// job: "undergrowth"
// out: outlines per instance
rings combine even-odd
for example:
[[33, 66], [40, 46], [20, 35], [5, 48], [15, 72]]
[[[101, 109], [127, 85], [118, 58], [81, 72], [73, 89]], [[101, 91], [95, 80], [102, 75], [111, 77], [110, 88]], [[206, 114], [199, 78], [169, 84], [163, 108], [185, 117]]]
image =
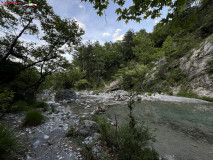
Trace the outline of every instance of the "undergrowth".
[[24, 125], [27, 126], [36, 126], [40, 124], [41, 124], [44, 119], [44, 115], [39, 111], [35, 110], [33, 111], [29, 111], [26, 115], [24, 121]]

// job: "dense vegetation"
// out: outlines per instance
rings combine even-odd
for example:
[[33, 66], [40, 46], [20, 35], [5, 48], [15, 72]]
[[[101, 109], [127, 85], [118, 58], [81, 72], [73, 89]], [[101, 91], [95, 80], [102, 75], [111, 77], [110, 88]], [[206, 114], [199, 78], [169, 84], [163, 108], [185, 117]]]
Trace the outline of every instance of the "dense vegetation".
[[[191, 92], [189, 86], [187, 85], [190, 80], [184, 72], [179, 67], [179, 59], [186, 55], [191, 55], [191, 49], [198, 47], [202, 40], [212, 34], [213, 24], [213, 20], [211, 15], [213, 15], [213, 5], [212, 1], [204, 0], [195, 5], [193, 2], [187, 4], [187, 8], [184, 8], [180, 11], [174, 10], [174, 14], [179, 23], [173, 19], [172, 19], [166, 23], [164, 19], [156, 25], [152, 33], [148, 33], [142, 29], [136, 33], [131, 29], [127, 31], [122, 41], [111, 42], [107, 42], [102, 45], [98, 41], [94, 42], [89, 41], [84, 44], [80, 44], [76, 46], [73, 55], [73, 61], [64, 72], [56, 73], [50, 77], [52, 85], [56, 88], [83, 89], [101, 88], [110, 82], [116, 79], [120, 79], [121, 88], [127, 90], [136, 90], [140, 92], [162, 92], [172, 94], [170, 87], [181, 85], [185, 87], [186, 92]], [[153, 72], [155, 67], [158, 67], [153, 79]], [[206, 72], [211, 73], [211, 68]]]
[[[24, 125], [39, 125], [45, 117], [37, 110], [41, 109], [45, 111], [47, 107], [46, 103], [35, 102], [35, 94], [44, 89], [53, 87], [55, 89], [99, 89], [115, 80], [119, 80], [121, 89], [142, 92], [164, 92], [169, 94], [173, 94], [170, 89], [171, 86], [184, 86], [177, 95], [198, 98], [212, 101], [212, 99], [207, 97], [199, 97], [190, 91], [190, 89], [187, 85], [190, 80], [187, 76], [180, 68], [178, 64], [180, 58], [186, 55], [190, 56], [192, 48], [196, 48], [204, 39], [213, 33], [213, 0], [189, 0], [143, 1], [135, 0], [133, 5], [128, 8], [122, 8], [126, 2], [122, 0], [116, 0], [113, 2], [119, 5], [116, 11], [118, 15], [118, 20], [132, 20], [141, 21], [141, 14], [144, 19], [148, 17], [154, 18], [160, 16], [159, 12], [166, 6], [172, 7], [166, 18], [161, 20], [154, 28], [152, 33], [148, 33], [143, 29], [137, 32], [130, 29], [121, 41], [101, 43], [97, 41], [93, 42], [89, 41], [85, 43], [81, 43], [81, 37], [84, 33], [75, 20], [63, 19], [54, 13], [52, 7], [47, 4], [46, 0], [40, 0], [36, 8], [26, 8], [13, 5], [9, 5], [0, 8], [0, 31], [4, 34], [0, 38], [0, 117], [4, 116], [8, 112], [16, 113], [22, 111], [28, 111], [25, 118]], [[17, 144], [13, 134], [3, 126], [0, 126], [0, 147], [1, 151], [0, 159], [7, 159], [15, 149]], [[123, 141], [120, 141], [121, 146], [125, 146], [128, 141], [127, 136], [133, 139], [134, 145], [140, 147], [135, 137], [131, 137], [131, 129], [123, 127], [119, 133]], [[89, 0], [100, 16], [107, 7], [110, 2], [103, 0], [99, 1]], [[39, 41], [42, 41], [42, 45], [22, 40], [23, 35], [32, 36]], [[69, 63], [62, 55], [66, 53], [72, 53], [73, 57], [72, 63]], [[206, 70], [208, 74], [212, 74], [213, 62], [211, 59], [208, 63], [210, 67]], [[144, 150], [140, 150], [135, 154], [139, 156], [141, 152], [151, 153], [151, 151]], [[118, 150], [122, 149], [115, 144], [110, 144]], [[118, 156], [128, 156], [122, 153], [118, 153]], [[18, 0], [24, 4], [26, 0]], [[39, 35], [39, 27], [43, 31]], [[153, 71], [157, 71], [153, 79]], [[125, 150], [127, 154], [132, 150]], [[54, 112], [54, 106], [50, 109]], [[123, 134], [123, 129], [127, 135]], [[107, 137], [102, 137], [105, 141]]]

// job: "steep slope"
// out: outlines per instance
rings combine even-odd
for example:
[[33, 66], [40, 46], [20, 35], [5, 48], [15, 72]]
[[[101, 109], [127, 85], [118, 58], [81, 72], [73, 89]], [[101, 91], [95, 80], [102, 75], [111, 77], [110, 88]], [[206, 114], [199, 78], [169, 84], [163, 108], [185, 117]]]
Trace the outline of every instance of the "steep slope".
[[213, 75], [211, 70], [213, 69], [212, 63], [209, 63], [213, 61], [213, 35], [211, 35], [202, 43], [198, 49], [193, 49], [192, 52], [191, 56], [187, 55], [181, 58], [180, 61], [180, 65], [179, 65], [181, 69], [187, 76], [189, 80], [190, 80], [188, 85], [192, 90], [195, 93], [200, 96], [204, 96], [213, 97]]

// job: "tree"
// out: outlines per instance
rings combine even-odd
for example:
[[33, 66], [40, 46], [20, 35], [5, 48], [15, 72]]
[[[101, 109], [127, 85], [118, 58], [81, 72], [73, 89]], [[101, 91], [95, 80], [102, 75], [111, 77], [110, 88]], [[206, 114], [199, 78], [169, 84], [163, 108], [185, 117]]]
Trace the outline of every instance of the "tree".
[[[0, 81], [0, 84], [12, 82], [16, 76], [25, 70], [31, 68], [36, 68], [39, 72], [40, 77], [39, 77], [38, 81], [28, 87], [36, 90], [39, 86], [45, 79], [46, 76], [62, 68], [66, 62], [66, 60], [62, 55], [66, 52], [70, 52], [72, 45], [78, 44], [81, 40], [81, 36], [85, 32], [81, 29], [80, 29], [76, 21], [68, 19], [62, 19], [54, 13], [52, 7], [47, 4], [46, 0], [40, 0], [39, 2], [31, 1], [37, 3], [37, 7], [29, 7], [27, 8], [16, 5], [7, 5], [0, 7], [0, 31], [5, 34], [0, 39], [0, 64], [1, 70], [9, 66], [14, 65], [19, 65], [19, 68], [14, 72], [12, 76], [2, 78]], [[42, 41], [43, 45], [38, 44], [30, 42], [26, 42], [20, 39], [24, 35], [36, 36], [38, 40]], [[24, 0], [19, 0], [23, 5], [25, 2]], [[67, 50], [64, 49], [66, 45], [67, 46]], [[39, 32], [43, 32], [40, 35]], [[39, 31], [39, 27], [41, 28]]]
[[[189, 4], [193, 6], [194, 2], [198, 2], [200, 0], [173, 0], [175, 1], [169, 0], [132, 0], [132, 5], [128, 7], [124, 7], [127, 1], [123, 0], [114, 0], [112, 1], [120, 7], [115, 10], [118, 16], [117, 20], [125, 20], [127, 24], [129, 20], [134, 20], [138, 22], [149, 17], [153, 19], [160, 16], [161, 14], [160, 12], [162, 11], [163, 7], [170, 7], [171, 10], [175, 10], [178, 12], [183, 10], [189, 6]], [[103, 11], [106, 10], [109, 4], [113, 3], [108, 0], [98, 0], [100, 1], [94, 0], [81, 0], [85, 2], [89, 1], [92, 4], [94, 9], [97, 10], [97, 14], [101, 16], [102, 14], [103, 16]], [[167, 15], [166, 21], [167, 21], [175, 16], [172, 12]]]
[[123, 49], [122, 49], [124, 60], [127, 61], [133, 59], [135, 56], [132, 50], [132, 47], [136, 46], [135, 45], [134, 41], [133, 40], [133, 39], [135, 35], [134, 31], [130, 29], [131, 30], [128, 30], [124, 36], [123, 40], [122, 41], [122, 45]]
[[139, 30], [141, 31], [137, 32], [135, 38], [134, 36], [135, 47], [133, 47], [133, 51], [140, 63], [141, 61], [142, 63], [142, 64], [146, 65], [153, 61], [153, 60], [157, 59], [159, 55], [158, 54], [158, 49], [154, 47], [154, 42], [150, 39], [150, 35], [144, 30]]

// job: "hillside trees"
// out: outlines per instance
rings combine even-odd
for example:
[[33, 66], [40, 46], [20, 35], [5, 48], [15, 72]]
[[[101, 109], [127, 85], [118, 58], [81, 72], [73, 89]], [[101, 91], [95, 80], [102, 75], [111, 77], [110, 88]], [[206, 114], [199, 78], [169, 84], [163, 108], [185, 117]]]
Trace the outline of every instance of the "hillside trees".
[[89, 41], [84, 44], [82, 44], [77, 47], [76, 46], [76, 51], [74, 54], [74, 59], [73, 64], [78, 67], [81, 72], [85, 72], [85, 78], [94, 86], [99, 86], [102, 84], [102, 80], [105, 79], [111, 79], [111, 76], [116, 72], [119, 67], [121, 62], [122, 62], [122, 47], [120, 42], [110, 43], [112, 42], [107, 42], [103, 45], [101, 45], [98, 41], [93, 43]]

